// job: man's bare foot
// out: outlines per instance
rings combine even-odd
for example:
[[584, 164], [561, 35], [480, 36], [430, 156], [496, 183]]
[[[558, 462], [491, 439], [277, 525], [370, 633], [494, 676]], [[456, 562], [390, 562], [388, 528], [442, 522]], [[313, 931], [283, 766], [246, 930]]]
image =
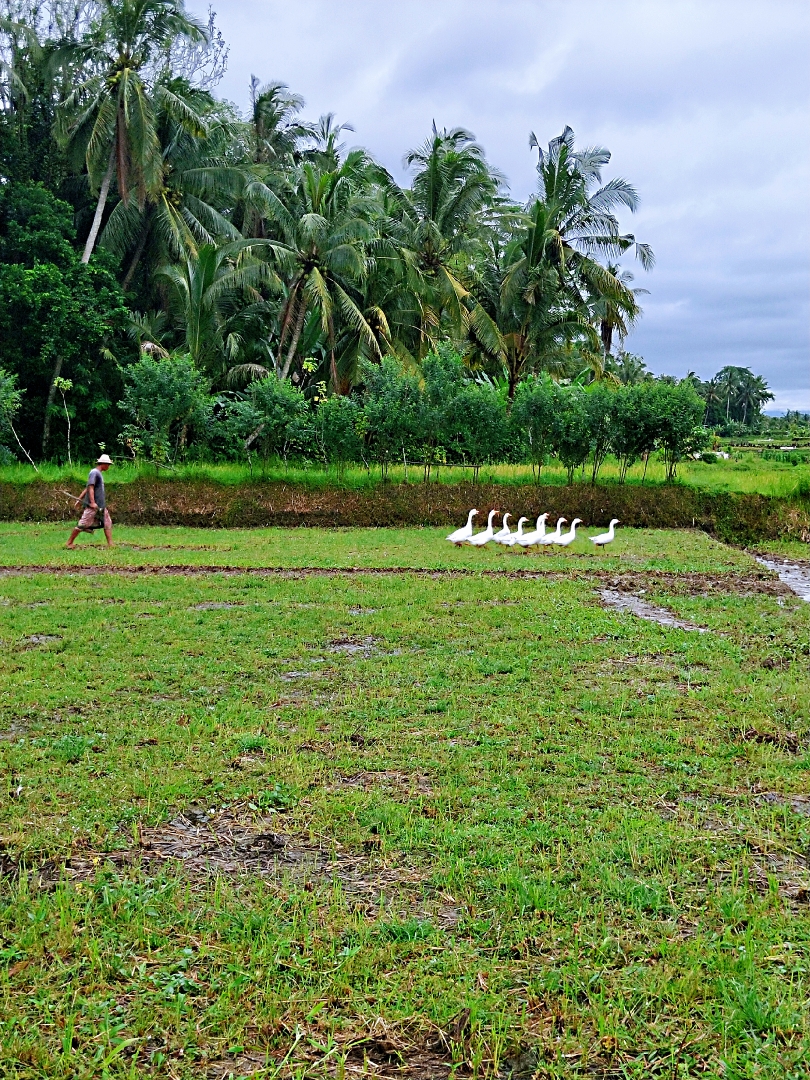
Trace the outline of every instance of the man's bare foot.
[[66, 549], [71, 550], [76, 550], [75, 544], [66, 544]]

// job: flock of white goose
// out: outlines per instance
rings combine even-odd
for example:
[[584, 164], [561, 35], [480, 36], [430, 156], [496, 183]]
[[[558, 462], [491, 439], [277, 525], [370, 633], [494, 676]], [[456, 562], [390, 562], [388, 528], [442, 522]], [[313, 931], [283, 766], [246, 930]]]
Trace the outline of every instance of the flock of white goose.
[[[515, 532], [511, 531], [508, 524], [510, 513], [503, 513], [502, 528], [495, 532], [493, 521], [495, 516], [501, 512], [493, 509], [489, 514], [487, 528], [477, 533], [473, 533], [473, 518], [479, 512], [473, 508], [469, 513], [466, 525], [450, 534], [446, 539], [457, 546], [464, 544], [482, 548], [491, 541], [508, 547], [517, 546], [526, 549], [535, 546], [554, 545], [566, 548], [576, 539], [576, 529], [582, 519], [574, 518], [566, 532], [562, 532], [562, 526], [568, 522], [564, 516], [558, 519], [555, 532], [546, 532], [546, 521], [549, 515], [544, 513], [538, 517], [535, 530], [524, 533], [523, 526], [530, 520], [524, 516], [520, 518]], [[619, 519], [612, 519], [608, 531], [588, 538], [598, 548], [603, 548], [615, 539], [615, 526], [619, 523]]]

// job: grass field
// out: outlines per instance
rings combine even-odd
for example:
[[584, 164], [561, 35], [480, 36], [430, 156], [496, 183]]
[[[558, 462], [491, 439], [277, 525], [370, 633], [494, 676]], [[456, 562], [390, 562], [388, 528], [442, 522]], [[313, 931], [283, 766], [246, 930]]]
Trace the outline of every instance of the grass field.
[[[807, 1077], [810, 1054], [810, 800], [810, 607], [783, 589], [745, 554], [692, 533], [627, 531], [601, 556], [582, 540], [573, 551], [551, 556], [451, 549], [440, 530], [116, 530], [117, 549], [62, 552], [63, 528], [2, 525], [0, 582], [0, 764], [3, 773], [0, 866], [0, 1075], [16, 1078], [436, 1077]], [[663, 608], [705, 632], [669, 627], [605, 608], [599, 593], [606, 588]]]
[[[139, 479], [172, 478], [180, 481], [211, 480], [227, 485], [236, 485], [256, 479], [288, 482], [312, 488], [339, 486], [352, 490], [374, 488], [380, 484], [379, 469], [352, 467], [338, 474], [335, 468], [326, 469], [317, 465], [308, 468], [256, 463], [252, 469], [240, 464], [208, 465], [183, 465], [172, 471], [148, 465], [136, 466], [119, 462], [106, 478], [110, 487]], [[678, 482], [714, 493], [737, 492], [786, 497], [810, 493], [810, 465], [762, 459], [755, 451], [734, 453], [733, 459], [712, 464], [689, 460], [678, 464]], [[69, 467], [42, 465], [38, 474], [28, 465], [0, 466], [0, 482], [28, 483], [38, 479], [66, 484], [71, 490], [79, 491], [86, 482], [89, 465]], [[479, 478], [482, 483], [517, 484], [533, 483], [535, 476], [530, 465], [482, 466]], [[629, 468], [627, 480], [631, 484], [661, 485], [665, 479], [664, 465], [655, 454], [645, 469], [641, 462]], [[433, 470], [431, 481], [453, 484], [472, 480], [472, 469], [459, 467], [443, 467]], [[418, 482], [422, 477], [421, 466], [393, 466], [388, 473], [390, 482]], [[541, 483], [564, 485], [567, 481], [566, 470], [554, 462], [540, 470]], [[614, 459], [608, 458], [598, 475], [600, 484], [619, 481], [619, 467]], [[590, 480], [590, 467], [576, 473], [578, 480]]]

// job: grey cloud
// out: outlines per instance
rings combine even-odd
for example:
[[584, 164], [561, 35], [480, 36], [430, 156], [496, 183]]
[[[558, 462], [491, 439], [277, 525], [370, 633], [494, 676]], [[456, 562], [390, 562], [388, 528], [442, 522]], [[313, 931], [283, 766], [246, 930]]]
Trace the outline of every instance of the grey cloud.
[[231, 47], [230, 69], [221, 93], [245, 105], [249, 75], [283, 79], [307, 98], [308, 116], [331, 110], [357, 127], [354, 138], [403, 180], [402, 154], [427, 136], [431, 122], [469, 127], [486, 148], [490, 160], [508, 176], [514, 196], [523, 200], [535, 188], [534, 158], [527, 147], [530, 129], [546, 142], [570, 122], [581, 144], [602, 143], [614, 153], [608, 175], [622, 174], [636, 184], [642, 199], [641, 212], [624, 220], [625, 227], [655, 247], [659, 267], [649, 276], [638, 271], [636, 284], [649, 288], [644, 317], [628, 343], [657, 371], [712, 373], [725, 363], [746, 363], [769, 379], [782, 406], [810, 408], [808, 192], [810, 173], [807, 132], [810, 109], [810, 6], [803, 0], [567, 0], [351, 0], [298, 0], [294, 6], [275, 0], [220, 0], [219, 21]]

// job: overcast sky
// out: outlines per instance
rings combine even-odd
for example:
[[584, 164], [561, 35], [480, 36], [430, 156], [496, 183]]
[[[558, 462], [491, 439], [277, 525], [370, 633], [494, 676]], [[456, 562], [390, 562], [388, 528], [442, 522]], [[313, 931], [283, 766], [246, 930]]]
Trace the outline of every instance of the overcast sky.
[[[655, 249], [658, 266], [648, 275], [638, 268], [636, 284], [648, 288], [642, 320], [626, 347], [643, 355], [652, 371], [682, 375], [692, 368], [705, 379], [727, 363], [748, 366], [768, 379], [776, 395], [775, 407], [810, 409], [810, 4], [805, 0], [293, 0], [214, 0], [218, 23], [230, 47], [229, 70], [217, 92], [246, 109], [249, 78], [280, 79], [306, 98], [308, 119], [330, 110], [356, 127], [349, 143], [365, 147], [403, 182], [402, 154], [425, 139], [432, 124], [468, 127], [484, 146], [489, 160], [507, 175], [513, 196], [523, 201], [533, 190], [535, 157], [527, 145], [530, 130], [544, 143], [570, 124], [580, 145], [603, 144], [614, 154], [606, 175], [623, 175], [639, 189], [642, 207], [622, 224]], [[191, 0], [191, 7], [204, 14], [202, 0]]]

